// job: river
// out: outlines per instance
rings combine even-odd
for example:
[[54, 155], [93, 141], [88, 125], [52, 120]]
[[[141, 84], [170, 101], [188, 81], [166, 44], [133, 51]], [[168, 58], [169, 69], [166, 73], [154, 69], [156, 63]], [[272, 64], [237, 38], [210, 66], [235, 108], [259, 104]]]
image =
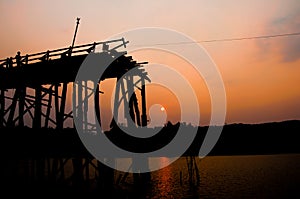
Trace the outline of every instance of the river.
[[[191, 187], [188, 175], [187, 163], [185, 158], [181, 158], [167, 167], [151, 173], [151, 182], [139, 198], [149, 198], [153, 199], [170, 198], [180, 199], [185, 198], [295, 198], [300, 197], [300, 154], [284, 154], [280, 155], [260, 155], [238, 156], [210, 156], [196, 160], [200, 174], [200, 184], [194, 183], [196, 185]], [[131, 183], [130, 177], [128, 177], [128, 184]], [[166, 158], [162, 158], [162, 161], [166, 161]], [[124, 195], [124, 199], [130, 197]], [[138, 190], [133, 190], [133, 192]]]
[[[281, 154], [277, 155], [217, 156], [208, 156], [202, 159], [189, 157], [189, 163], [193, 160], [194, 164], [187, 164], [187, 157], [182, 157], [163, 169], [151, 172], [149, 180], [141, 180], [141, 175], [137, 178], [131, 173], [127, 173], [116, 171], [109, 175], [103, 182], [99, 189], [99, 173], [94, 166], [89, 166], [89, 179], [79, 186], [74, 189], [72, 181], [72, 160], [65, 163], [64, 178], [66, 183], [71, 185], [70, 189], [67, 187], [60, 189], [57, 192], [52, 188], [58, 185], [59, 179], [53, 184], [43, 184], [45, 179], [54, 180], [49, 177], [47, 169], [42, 182], [36, 180], [38, 186], [31, 184], [32, 179], [37, 179], [37, 176], [32, 176], [30, 173], [25, 175], [25, 170], [32, 167], [32, 162], [27, 160], [20, 164], [19, 178], [16, 178], [15, 170], [12, 163], [7, 167], [2, 169], [3, 175], [8, 177], [1, 180], [7, 184], [6, 190], [11, 194], [23, 193], [28, 192], [30, 197], [35, 193], [43, 192], [43, 194], [61, 194], [61, 191], [67, 191], [68, 194], [77, 193], [76, 191], [81, 189], [90, 191], [84, 193], [86, 197], [91, 193], [93, 198], [144, 199], [165, 199], [226, 198], [300, 198], [300, 154]], [[169, 161], [165, 156], [158, 159], [161, 163]], [[14, 175], [10, 176], [6, 175], [10, 170]], [[82, 172], [86, 175], [85, 168]], [[94, 165], [98, 164], [94, 159]], [[102, 173], [107, 172], [100, 169]]]

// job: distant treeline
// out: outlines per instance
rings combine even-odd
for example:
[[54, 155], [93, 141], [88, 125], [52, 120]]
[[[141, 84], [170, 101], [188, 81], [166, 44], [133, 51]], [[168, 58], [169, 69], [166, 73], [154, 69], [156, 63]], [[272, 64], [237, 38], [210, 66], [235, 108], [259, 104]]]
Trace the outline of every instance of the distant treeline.
[[[300, 133], [300, 121], [293, 120], [293, 121], [274, 122], [270, 123], [256, 124], [231, 124], [223, 126], [222, 132], [216, 144], [213, 149], [208, 155], [237, 155], [260, 154], [269, 154], [292, 153], [300, 153], [300, 142], [298, 138]], [[128, 150], [136, 152], [147, 152], [156, 150], [164, 146], [172, 141], [178, 131], [179, 126], [183, 125], [182, 129], [188, 133], [194, 130], [198, 131], [192, 144], [185, 153], [185, 155], [198, 155], [200, 148], [207, 133], [208, 127], [206, 126], [195, 127], [188, 125], [178, 123], [173, 125], [169, 122], [163, 127], [161, 131], [151, 138], [145, 139], [141, 139], [128, 136], [123, 133], [119, 134], [118, 130], [114, 131], [108, 132], [109, 138], [117, 145]], [[209, 128], [220, 128], [220, 126], [212, 126]], [[210, 133], [214, 133], [212, 130]]]
[[[232, 124], [224, 126], [220, 138], [209, 155], [237, 155], [260, 154], [300, 153], [300, 146], [298, 137], [300, 133], [300, 121], [294, 120], [289, 121], [277, 122], [259, 124]], [[70, 128], [59, 130], [49, 128], [45, 129], [33, 129], [25, 127], [21, 128], [1, 128], [1, 154], [5, 156], [24, 156], [28, 157], [41, 156], [50, 156], [73, 157], [80, 156], [85, 157], [90, 154], [83, 145], [75, 129]], [[149, 138], [138, 138], [130, 136], [118, 128], [114, 128], [110, 131], [104, 133], [115, 145], [132, 152], [144, 153], [157, 150], [163, 147], [172, 141], [176, 134], [180, 125], [184, 132], [189, 133], [191, 129], [197, 132], [195, 139], [191, 145], [185, 153], [185, 155], [198, 155], [199, 150], [207, 132], [208, 126], [196, 127], [178, 123], [173, 125], [169, 122], [156, 134]], [[217, 126], [212, 128], [221, 128]]]
[[[293, 120], [289, 121], [277, 122], [258, 124], [235, 124], [225, 125], [223, 129], [222, 133], [217, 143], [209, 155], [239, 155], [262, 154], [270, 154], [293, 153], [300, 153], [299, 135], [300, 133], [300, 121]], [[199, 132], [203, 132], [207, 128], [199, 128]], [[194, 145], [197, 147], [197, 144]]]

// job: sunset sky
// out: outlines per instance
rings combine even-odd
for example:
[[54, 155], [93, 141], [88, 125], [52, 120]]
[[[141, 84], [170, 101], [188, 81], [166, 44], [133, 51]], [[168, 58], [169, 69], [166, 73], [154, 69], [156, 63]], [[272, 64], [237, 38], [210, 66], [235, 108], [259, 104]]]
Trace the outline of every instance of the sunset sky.
[[[208, 1], [196, 0], [181, 1], [177, 0], [153, 1], [142, 1], [138, 0], [126, 1], [117, 0], [107, 1], [69, 1], [48, 0], [35, 1], [0, 0], [0, 19], [1, 23], [0, 42], [0, 60], [15, 55], [19, 49], [23, 55], [37, 52], [71, 46], [77, 16], [81, 18], [76, 40], [77, 45], [103, 40], [121, 32], [136, 28], [147, 27], [159, 27], [172, 29], [185, 34], [197, 41], [258, 36], [300, 32], [300, 4], [298, 0], [247, 0], [243, 1], [229, 0], [212, 0]], [[300, 119], [300, 36], [289, 36], [264, 39], [254, 39], [235, 41], [200, 43], [208, 53], [217, 66], [223, 78], [227, 99], [227, 106], [226, 123], [257, 123], [295, 119]], [[186, 70], [188, 63], [164, 52], [148, 50], [131, 54], [137, 61], [146, 61], [164, 64], [174, 68], [188, 77], [196, 92], [201, 108], [201, 124], [209, 123], [210, 111], [209, 94], [204, 82], [200, 77], [195, 78], [192, 70]], [[154, 85], [148, 89], [149, 103], [160, 103], [166, 110], [170, 121], [175, 122], [180, 119], [177, 109], [178, 103], [166, 92], [160, 99], [149, 93], [160, 91]], [[143, 45], [131, 40], [129, 45]], [[143, 42], [148, 43], [147, 38]]]

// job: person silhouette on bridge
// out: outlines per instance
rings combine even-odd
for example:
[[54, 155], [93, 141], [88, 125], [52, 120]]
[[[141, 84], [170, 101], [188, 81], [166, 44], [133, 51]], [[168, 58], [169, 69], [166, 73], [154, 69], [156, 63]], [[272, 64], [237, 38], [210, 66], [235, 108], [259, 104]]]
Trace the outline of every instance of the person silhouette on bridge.
[[8, 60], [7, 66], [8, 68], [12, 68], [14, 63], [13, 59], [11, 56]]
[[7, 64], [6, 62], [7, 66], [5, 67], [10, 68], [14, 67], [13, 66], [13, 57], [7, 58], [7, 62], [6, 60]]
[[22, 62], [21, 64], [21, 58], [20, 51], [18, 51], [16, 56], [15, 57], [17, 65], [17, 67], [21, 66]]

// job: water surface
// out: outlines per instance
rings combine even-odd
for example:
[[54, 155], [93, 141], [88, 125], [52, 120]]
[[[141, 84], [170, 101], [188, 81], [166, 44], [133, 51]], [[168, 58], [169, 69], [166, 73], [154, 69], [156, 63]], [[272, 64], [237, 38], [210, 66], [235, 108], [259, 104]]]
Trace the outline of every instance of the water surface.
[[[165, 168], [151, 173], [151, 185], [148, 185], [143, 197], [156, 199], [163, 198], [286, 198], [300, 196], [300, 173], [300, 154], [284, 154], [282, 155], [260, 155], [238, 156], [210, 156], [197, 161], [198, 168], [200, 172], [200, 184], [194, 183], [195, 186], [191, 186], [188, 174], [187, 162], [185, 158], [181, 158], [169, 166]], [[129, 176], [126, 182], [132, 183]], [[166, 158], [162, 158], [162, 161], [166, 161]], [[180, 172], [182, 177], [180, 179]]]

